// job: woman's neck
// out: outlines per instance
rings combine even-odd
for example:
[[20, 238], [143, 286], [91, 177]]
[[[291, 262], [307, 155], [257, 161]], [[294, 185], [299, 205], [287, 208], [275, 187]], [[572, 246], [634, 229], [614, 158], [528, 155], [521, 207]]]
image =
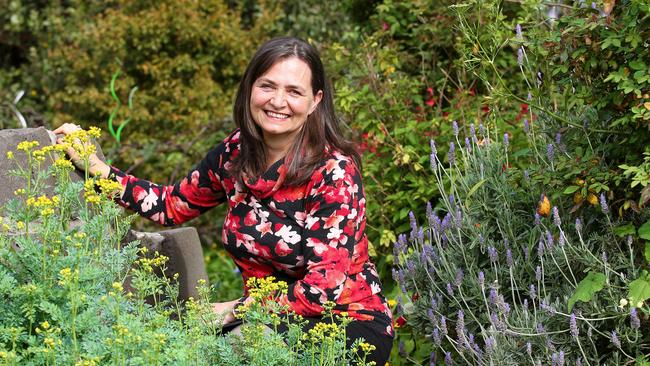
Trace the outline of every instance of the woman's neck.
[[286, 141], [271, 141], [265, 140], [264, 144], [266, 159], [266, 168], [270, 167], [273, 164], [285, 156], [290, 148], [290, 144], [287, 144]]

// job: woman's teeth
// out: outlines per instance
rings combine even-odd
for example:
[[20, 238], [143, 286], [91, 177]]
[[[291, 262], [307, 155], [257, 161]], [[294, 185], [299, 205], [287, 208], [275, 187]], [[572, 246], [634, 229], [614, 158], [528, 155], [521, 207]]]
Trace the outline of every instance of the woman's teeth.
[[289, 117], [290, 116], [285, 114], [272, 112], [270, 111], [266, 111], [266, 114], [271, 117], [274, 118], [280, 119], [284, 119]]

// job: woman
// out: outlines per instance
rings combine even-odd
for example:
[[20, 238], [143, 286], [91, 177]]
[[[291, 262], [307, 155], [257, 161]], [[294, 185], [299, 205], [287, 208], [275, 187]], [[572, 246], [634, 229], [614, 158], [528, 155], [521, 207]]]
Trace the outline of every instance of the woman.
[[[309, 44], [297, 38], [276, 38], [262, 45], [251, 60], [241, 81], [234, 106], [234, 119], [238, 128], [216, 147], [180, 182], [172, 186], [162, 186], [130, 176], [92, 156], [90, 173], [115, 179], [125, 187], [119, 203], [162, 225], [178, 225], [226, 201], [229, 207], [222, 233], [224, 246], [241, 271], [245, 284], [247, 278], [272, 276], [288, 283], [288, 293], [280, 301], [309, 321], [309, 327], [319, 322], [325, 301], [334, 301], [334, 313], [347, 312], [354, 320], [346, 330], [350, 343], [360, 337], [377, 347], [370, 357], [378, 365], [384, 365], [390, 352], [393, 334], [390, 311], [381, 292], [381, 286], [375, 267], [369, 260], [367, 238], [365, 234], [365, 200], [359, 168], [359, 156], [353, 145], [342, 136], [334, 111], [332, 91], [317, 51]], [[225, 315], [225, 325], [235, 320], [233, 313], [235, 305], [246, 300], [246, 294], [240, 299], [214, 304], [214, 310]], [[54, 132], [68, 134], [80, 127], [65, 123]]]

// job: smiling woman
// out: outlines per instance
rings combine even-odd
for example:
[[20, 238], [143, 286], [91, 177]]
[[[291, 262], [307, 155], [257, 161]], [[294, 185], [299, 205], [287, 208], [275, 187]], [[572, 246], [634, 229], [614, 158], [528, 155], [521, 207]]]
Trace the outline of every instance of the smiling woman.
[[[306, 319], [308, 329], [321, 322], [325, 304], [334, 302], [333, 313], [349, 315], [353, 320], [346, 328], [349, 346], [361, 337], [375, 347], [368, 360], [384, 366], [390, 352], [393, 338], [392, 316], [384, 296], [375, 266], [369, 259], [365, 212], [366, 202], [361, 179], [359, 157], [352, 143], [342, 136], [333, 106], [333, 94], [316, 49], [297, 38], [276, 38], [263, 45], [256, 53], [248, 66], [240, 84], [234, 108], [234, 118], [239, 128], [217, 146], [180, 182], [170, 186], [161, 186], [131, 176], [92, 157], [91, 173], [115, 179], [124, 187], [119, 203], [162, 225], [178, 225], [226, 201], [228, 209], [222, 232], [223, 245], [240, 269], [245, 284], [250, 277], [262, 278], [272, 276], [288, 284], [287, 293], [280, 295], [280, 302]], [[236, 305], [248, 301], [248, 289], [240, 299], [213, 305], [214, 310], [225, 315], [224, 324], [235, 322], [233, 310]], [[55, 132], [72, 133], [77, 127], [67, 123]]]

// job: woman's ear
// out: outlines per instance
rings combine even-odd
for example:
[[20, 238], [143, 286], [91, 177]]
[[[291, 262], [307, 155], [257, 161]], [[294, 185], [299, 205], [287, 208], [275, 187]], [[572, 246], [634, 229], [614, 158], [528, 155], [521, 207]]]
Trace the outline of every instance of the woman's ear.
[[321, 90], [319, 90], [314, 96], [313, 104], [312, 105], [310, 109], [309, 114], [313, 113], [322, 99], [323, 95], [323, 91]]

